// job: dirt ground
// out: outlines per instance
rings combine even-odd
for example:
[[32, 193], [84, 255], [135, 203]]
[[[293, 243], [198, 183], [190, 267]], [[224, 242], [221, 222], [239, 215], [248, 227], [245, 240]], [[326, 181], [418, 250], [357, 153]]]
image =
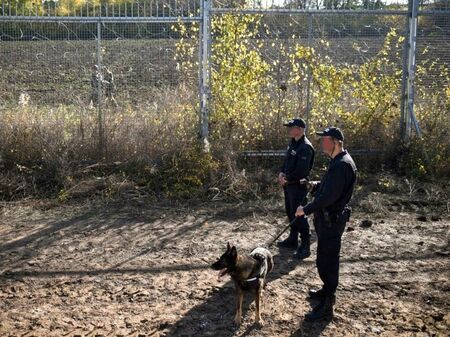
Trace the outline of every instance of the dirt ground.
[[[449, 241], [450, 217], [448, 211], [436, 216], [402, 208], [392, 208], [384, 214], [355, 212], [344, 236], [341, 257], [341, 275], [334, 320], [311, 323], [303, 322], [303, 315], [312, 307], [306, 297], [307, 290], [320, 285], [315, 265], [316, 242], [312, 244], [313, 255], [302, 263], [291, 258], [292, 252], [270, 248], [275, 257], [275, 266], [265, 293], [262, 315], [265, 324], [261, 327], [253, 325], [254, 306], [249, 296], [246, 301], [243, 323], [240, 327], [233, 326], [234, 292], [229, 278], [219, 282], [215, 271], [207, 268], [223, 251], [228, 241], [236, 245], [240, 252], [247, 253], [253, 248], [266, 242], [286, 223], [281, 200], [268, 203], [214, 203], [191, 206], [172, 206], [137, 200], [62, 205], [44, 201], [34, 201], [0, 204], [0, 336], [286, 336], [450, 336], [450, 286]], [[370, 220], [368, 228], [360, 226], [363, 220]]]

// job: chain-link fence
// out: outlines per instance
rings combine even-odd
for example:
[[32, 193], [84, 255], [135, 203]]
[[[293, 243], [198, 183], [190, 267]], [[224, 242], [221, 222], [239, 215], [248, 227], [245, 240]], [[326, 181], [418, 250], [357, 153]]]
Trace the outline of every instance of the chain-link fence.
[[180, 83], [182, 74], [176, 72], [176, 43], [178, 39], [176, 32], [171, 27], [178, 22], [136, 22], [108, 21], [76, 20], [66, 21], [62, 19], [54, 20], [26, 20], [16, 21], [12, 20], [0, 22], [0, 36], [1, 42], [0, 59], [2, 70], [0, 76], [2, 104], [17, 102], [21, 95], [27, 94], [31, 102], [47, 105], [56, 104], [78, 104], [95, 103], [99, 80], [102, 84], [106, 102], [109, 98], [114, 106], [119, 103], [144, 104], [152, 101], [152, 89], [165, 87], [170, 88]]
[[[449, 90], [450, 36], [450, 7], [446, 1], [419, 2], [416, 58], [417, 68], [416, 77], [407, 68], [410, 9], [407, 1], [259, 1], [249, 4], [232, 1], [219, 1], [206, 5], [207, 1], [100, 2], [46, 1], [38, 5], [31, 2], [2, 0], [0, 11], [0, 104], [2, 109], [33, 106], [51, 110], [64, 108], [97, 121], [99, 130], [90, 132], [101, 148], [123, 135], [120, 153], [128, 153], [123, 140], [134, 139], [131, 154], [147, 146], [135, 135], [148, 129], [124, 127], [128, 123], [142, 125], [157, 125], [153, 137], [163, 137], [162, 124], [177, 127], [176, 120], [181, 118], [193, 130], [198, 128], [198, 113], [204, 136], [211, 130], [218, 129], [217, 120], [222, 119], [221, 110], [229, 110], [233, 104], [244, 111], [251, 107], [242, 105], [238, 94], [232, 99], [223, 96], [226, 80], [214, 76], [227, 74], [219, 72], [233, 63], [221, 63], [227, 51], [219, 25], [234, 24], [223, 19], [228, 16], [253, 18], [245, 24], [247, 31], [236, 37], [244, 39], [235, 43], [248, 58], [239, 60], [244, 64], [258, 60], [264, 80], [255, 77], [264, 95], [255, 96], [253, 90], [241, 92], [251, 96], [261, 105], [249, 120], [242, 121], [240, 127], [250, 123], [249, 128], [236, 131], [236, 137], [245, 140], [247, 131], [264, 130], [260, 135], [242, 143], [244, 149], [280, 149], [285, 141], [280, 122], [286, 118], [299, 115], [306, 118], [313, 128], [333, 124], [349, 127], [357, 125], [345, 122], [359, 113], [366, 113], [369, 124], [387, 111], [400, 117], [405, 93], [405, 78], [411, 76], [416, 86], [415, 102], [419, 121], [422, 113], [430, 103], [430, 92], [443, 94]], [[190, 62], [190, 68], [180, 67], [183, 57]], [[381, 102], [363, 96], [372, 92]], [[124, 118], [124, 111], [132, 112], [133, 120]], [[227, 131], [236, 130], [231, 117]], [[358, 83], [365, 87], [366, 93], [357, 88]], [[259, 69], [249, 67], [250, 71], [258, 73]], [[171, 142], [169, 132], [164, 142]], [[373, 104], [369, 109], [361, 108]], [[368, 144], [354, 144], [361, 147]]]
[[416, 80], [417, 94], [415, 104], [420, 108], [426, 106], [430, 92], [438, 92], [443, 93], [443, 89], [450, 87], [450, 75], [449, 71], [450, 65], [450, 13], [444, 11], [440, 12], [436, 10], [434, 12], [424, 13], [419, 16], [417, 43], [417, 62], [418, 70]]
[[[2, 17], [0, 24], [0, 105], [5, 114], [15, 110], [32, 111], [44, 120], [46, 115], [67, 115], [59, 122], [67, 125], [66, 117], [70, 119], [70, 123], [78, 123], [78, 130], [71, 132], [73, 138], [82, 139], [85, 147], [98, 149], [102, 157], [119, 158], [131, 153], [154, 153], [153, 149], [171, 140], [164, 128], [175, 125], [176, 110], [183, 111], [187, 105], [194, 108], [198, 103], [198, 75], [194, 71], [184, 74], [177, 70], [176, 45], [180, 37], [173, 26], [182, 23], [189, 26], [196, 22], [196, 18], [188, 17], [181, 19], [174, 17], [160, 19], [156, 17], [143, 20], [136, 18], [99, 18], [81, 17], [69, 18], [37, 16], [25, 19], [21, 17]], [[187, 123], [192, 126], [194, 117], [190, 112]], [[99, 156], [91, 153], [90, 158]]]

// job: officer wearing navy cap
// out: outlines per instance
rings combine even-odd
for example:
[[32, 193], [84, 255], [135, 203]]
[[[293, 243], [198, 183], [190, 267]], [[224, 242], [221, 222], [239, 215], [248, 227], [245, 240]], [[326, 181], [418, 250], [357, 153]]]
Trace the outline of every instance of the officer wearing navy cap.
[[346, 224], [350, 217], [350, 209], [348, 205], [351, 198], [356, 180], [356, 166], [349, 153], [343, 148], [344, 136], [340, 129], [332, 126], [316, 134], [321, 136], [321, 150], [331, 158], [328, 169], [320, 182], [303, 182], [315, 196], [313, 201], [303, 207], [299, 206], [295, 215], [300, 217], [314, 214], [314, 224], [318, 240], [316, 265], [323, 284], [321, 290], [309, 290], [310, 298], [320, 299], [320, 303], [310, 313], [306, 314], [305, 319], [310, 320], [315, 320], [333, 315], [333, 306], [335, 302], [335, 293], [338, 285], [339, 271], [339, 256], [341, 245], [341, 240]]
[[[284, 191], [286, 212], [290, 223], [295, 219], [295, 213], [298, 206], [306, 204], [306, 198], [308, 191], [305, 185], [300, 183], [300, 180], [309, 180], [309, 174], [312, 168], [314, 161], [315, 152], [312, 145], [305, 135], [306, 124], [301, 118], [295, 118], [284, 124], [288, 130], [288, 134], [291, 139], [286, 154], [285, 159], [279, 174], [279, 182], [283, 187]], [[307, 219], [303, 216], [298, 218], [291, 226], [289, 236], [283, 241], [278, 242], [278, 246], [284, 248], [292, 248], [296, 250], [294, 257], [300, 259], [304, 259], [310, 256], [310, 231]], [[301, 243], [298, 247], [298, 234], [300, 233]]]

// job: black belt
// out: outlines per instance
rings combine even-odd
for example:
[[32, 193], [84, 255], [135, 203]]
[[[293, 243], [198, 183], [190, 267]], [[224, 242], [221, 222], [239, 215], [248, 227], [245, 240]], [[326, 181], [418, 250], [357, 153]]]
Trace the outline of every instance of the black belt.
[[306, 185], [304, 184], [302, 184], [298, 181], [294, 181], [290, 182], [287, 182], [286, 185], [289, 186], [296, 185], [300, 186], [304, 186], [306, 189]]
[[351, 212], [351, 208], [346, 206], [341, 210], [337, 211], [318, 210], [317, 214], [318, 218], [322, 218], [324, 221], [331, 224], [336, 223], [339, 221], [345, 222], [349, 221]]

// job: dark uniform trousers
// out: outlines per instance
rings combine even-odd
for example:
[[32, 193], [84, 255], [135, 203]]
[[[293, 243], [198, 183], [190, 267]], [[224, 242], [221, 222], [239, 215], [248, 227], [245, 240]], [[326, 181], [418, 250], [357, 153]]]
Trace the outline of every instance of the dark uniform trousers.
[[[296, 211], [300, 205], [305, 206], [307, 201], [306, 197], [308, 192], [306, 188], [299, 184], [292, 184], [284, 186], [285, 206], [287, 215], [290, 223], [294, 220]], [[310, 236], [310, 230], [308, 221], [306, 217], [303, 216], [298, 218], [291, 226], [292, 232], [300, 233], [301, 240], [306, 239]]]
[[322, 214], [315, 214], [314, 221], [314, 225], [317, 235], [318, 240], [317, 245], [317, 255], [316, 264], [319, 275], [324, 285], [323, 290], [325, 295], [334, 295], [338, 286], [339, 278], [339, 262], [342, 236], [344, 232], [347, 220], [341, 218], [334, 221], [327, 220]]

